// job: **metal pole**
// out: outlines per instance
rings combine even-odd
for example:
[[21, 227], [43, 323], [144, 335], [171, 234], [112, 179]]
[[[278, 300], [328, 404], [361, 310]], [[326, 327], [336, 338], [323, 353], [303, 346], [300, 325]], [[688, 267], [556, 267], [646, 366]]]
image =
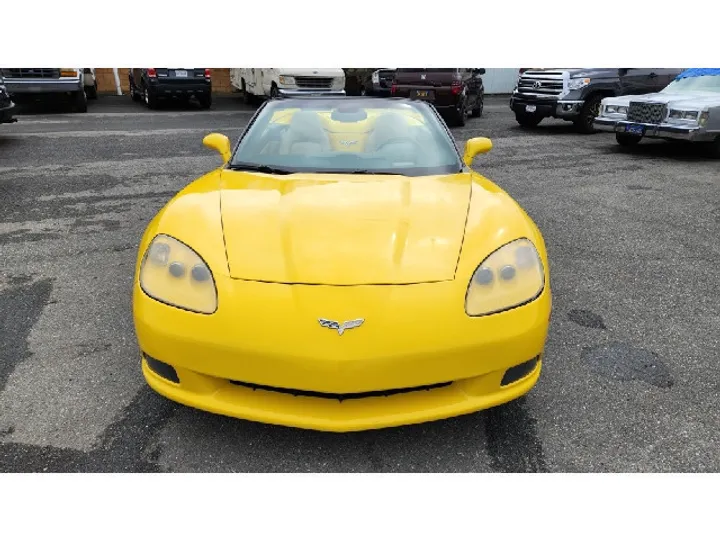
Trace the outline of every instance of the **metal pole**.
[[122, 92], [120, 80], [118, 70], [118, 68], [113, 68], [113, 72], [115, 81], [117, 94], [119, 96], [123, 96]]

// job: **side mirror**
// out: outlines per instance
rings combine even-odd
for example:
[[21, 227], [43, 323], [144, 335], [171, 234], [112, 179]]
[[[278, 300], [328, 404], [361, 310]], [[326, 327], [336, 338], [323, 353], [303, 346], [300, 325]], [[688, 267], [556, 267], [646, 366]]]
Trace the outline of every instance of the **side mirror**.
[[484, 75], [486, 72], [485, 68], [477, 68], [473, 70], [475, 74], [480, 75]]
[[480, 154], [489, 152], [492, 148], [492, 143], [490, 139], [482, 137], [470, 139], [466, 142], [464, 155], [463, 158], [463, 162], [469, 167], [471, 166], [474, 158]]
[[207, 147], [215, 150], [222, 156], [223, 164], [227, 163], [231, 157], [231, 147], [229, 138], [223, 134], [217, 133], [210, 133], [203, 140], [203, 144]]

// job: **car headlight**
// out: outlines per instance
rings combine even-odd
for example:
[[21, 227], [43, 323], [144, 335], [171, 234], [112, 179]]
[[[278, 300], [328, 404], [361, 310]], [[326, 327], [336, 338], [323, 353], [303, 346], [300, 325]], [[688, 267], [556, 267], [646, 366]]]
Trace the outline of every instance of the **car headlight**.
[[568, 87], [571, 90], [577, 90], [582, 88], [586, 86], [590, 83], [591, 79], [589, 78], [575, 78], [569, 80]]
[[538, 297], [543, 290], [545, 281], [543, 264], [537, 249], [529, 239], [519, 239], [505, 245], [488, 256], [475, 270], [468, 286], [465, 302], [465, 312], [472, 317], [492, 314], [511, 309], [531, 301]]
[[294, 85], [295, 81], [294, 77], [281, 75], [278, 79], [280, 84], [287, 85]]
[[141, 263], [139, 279], [142, 290], [149, 296], [163, 303], [186, 310], [210, 315], [216, 311], [218, 303], [215, 283], [210, 269], [197, 253], [181, 242], [169, 236], [161, 234], [155, 237], [148, 248]]
[[700, 115], [698, 120], [698, 124], [701, 126], [705, 126], [709, 117], [709, 111], [703, 111]]
[[669, 112], [669, 119], [676, 120], [685, 120], [696, 121], [700, 113], [699, 111], [689, 111], [675, 110], [671, 109]]
[[610, 115], [616, 114], [625, 115], [627, 114], [627, 106], [613, 105], [605, 105], [603, 110], [603, 114]]

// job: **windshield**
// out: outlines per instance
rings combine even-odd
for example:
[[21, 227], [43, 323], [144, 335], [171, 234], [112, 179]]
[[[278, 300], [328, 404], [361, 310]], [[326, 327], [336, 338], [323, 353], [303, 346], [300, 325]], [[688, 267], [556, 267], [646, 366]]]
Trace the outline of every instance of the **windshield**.
[[706, 76], [690, 77], [675, 80], [661, 91], [663, 93], [680, 93], [705, 92], [720, 93], [720, 75], [704, 75]]
[[229, 164], [230, 168], [281, 174], [300, 172], [351, 174], [392, 174], [416, 176], [457, 173], [464, 168], [452, 139], [429, 106], [421, 102], [389, 100], [370, 98], [312, 99], [284, 99], [267, 103], [240, 142]]

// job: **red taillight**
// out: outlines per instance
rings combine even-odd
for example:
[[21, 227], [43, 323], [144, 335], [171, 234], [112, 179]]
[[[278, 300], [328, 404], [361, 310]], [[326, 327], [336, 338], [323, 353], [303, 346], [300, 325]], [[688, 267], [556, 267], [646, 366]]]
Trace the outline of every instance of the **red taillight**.
[[393, 96], [396, 92], [397, 88], [397, 85], [394, 81], [391, 86], [391, 93]]
[[147, 68], [147, 73], [149, 77], [157, 77], [157, 73], [156, 68]]
[[451, 90], [453, 94], [458, 94], [461, 92], [462, 88], [462, 81], [460, 80], [453, 80], [451, 86]]
[[211, 70], [208, 68], [206, 68], [204, 74], [204, 75], [206, 79], [210, 79], [211, 77]]

